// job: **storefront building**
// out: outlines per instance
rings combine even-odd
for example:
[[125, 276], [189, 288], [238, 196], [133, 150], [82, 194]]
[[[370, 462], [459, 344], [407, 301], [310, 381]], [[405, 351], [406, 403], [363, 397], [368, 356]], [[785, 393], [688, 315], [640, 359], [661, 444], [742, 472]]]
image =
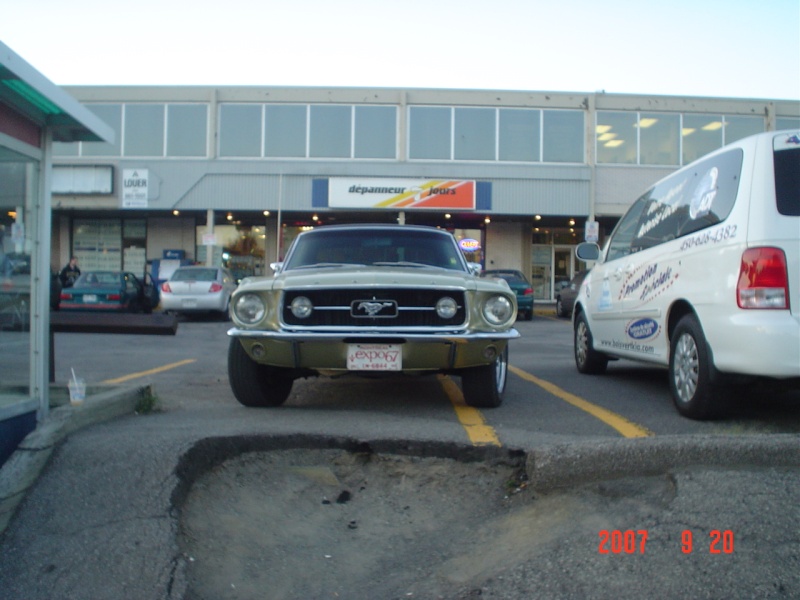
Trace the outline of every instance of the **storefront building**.
[[18, 444], [47, 414], [49, 402], [48, 351], [51, 211], [50, 201], [51, 149], [54, 142], [62, 143], [113, 140], [113, 132], [96, 116], [45, 78], [6, 46], [0, 42], [0, 464], [5, 461]]
[[487, 268], [515, 268], [530, 276], [537, 300], [552, 300], [557, 285], [580, 269], [571, 250], [589, 234], [603, 239], [633, 200], [649, 185], [683, 165], [733, 140], [767, 130], [800, 127], [800, 102], [792, 101], [507, 91], [336, 88], [219, 87], [71, 87], [67, 90], [115, 131], [115, 141], [54, 144], [52, 268], [63, 265], [71, 254], [77, 255], [83, 267], [157, 271], [164, 258], [202, 262], [225, 262], [241, 275], [269, 273], [269, 263], [279, 260], [296, 234], [305, 227], [365, 221], [419, 223], [449, 228], [462, 240], [469, 259]]

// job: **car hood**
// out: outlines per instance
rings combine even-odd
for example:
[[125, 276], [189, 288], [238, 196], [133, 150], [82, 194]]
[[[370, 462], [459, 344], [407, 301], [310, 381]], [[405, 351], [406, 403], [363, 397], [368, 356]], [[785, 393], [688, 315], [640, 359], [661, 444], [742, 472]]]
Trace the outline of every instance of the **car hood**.
[[413, 267], [337, 267], [313, 269], [299, 269], [282, 272], [273, 277], [247, 278], [241, 282], [238, 291], [276, 290], [287, 288], [293, 289], [307, 287], [317, 288], [322, 287], [380, 286], [456, 288], [472, 290], [483, 289], [497, 289], [498, 282], [481, 280], [471, 274], [445, 269]]

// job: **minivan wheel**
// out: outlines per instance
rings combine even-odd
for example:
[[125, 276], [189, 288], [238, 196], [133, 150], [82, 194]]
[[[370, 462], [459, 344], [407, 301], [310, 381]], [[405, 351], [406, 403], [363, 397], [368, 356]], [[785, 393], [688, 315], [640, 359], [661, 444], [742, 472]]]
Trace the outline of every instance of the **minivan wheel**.
[[250, 407], [276, 407], [284, 403], [291, 391], [293, 379], [284, 374], [282, 369], [257, 363], [250, 358], [239, 340], [235, 338], [231, 338], [228, 355], [228, 370], [229, 382], [235, 397], [242, 405]]
[[581, 312], [576, 319], [574, 331], [574, 351], [576, 367], [579, 372], [585, 374], [601, 374], [605, 372], [609, 358], [607, 356], [594, 350], [593, 345], [593, 338], [587, 321], [585, 315]]
[[462, 390], [466, 404], [473, 407], [482, 408], [494, 408], [501, 405], [506, 384], [508, 367], [508, 345], [503, 352], [498, 354], [494, 362], [488, 365], [466, 369], [461, 374]]
[[710, 353], [701, 327], [695, 315], [686, 315], [680, 319], [673, 333], [670, 346], [669, 379], [674, 403], [679, 413], [686, 417], [698, 420], [714, 418], [718, 414], [720, 390], [711, 380]]

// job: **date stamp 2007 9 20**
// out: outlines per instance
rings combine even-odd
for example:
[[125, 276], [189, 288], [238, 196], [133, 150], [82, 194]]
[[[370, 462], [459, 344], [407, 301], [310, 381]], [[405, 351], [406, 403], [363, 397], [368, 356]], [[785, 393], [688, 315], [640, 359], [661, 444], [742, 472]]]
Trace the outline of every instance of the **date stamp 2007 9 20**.
[[[648, 538], [648, 530], [601, 530], [598, 535], [600, 539], [598, 547], [599, 554], [645, 554], [646, 545]], [[732, 554], [734, 550], [734, 533], [730, 530], [714, 530], [709, 531], [708, 554]], [[684, 530], [681, 534], [681, 551], [685, 554], [691, 554], [694, 550], [694, 536], [691, 530]]]

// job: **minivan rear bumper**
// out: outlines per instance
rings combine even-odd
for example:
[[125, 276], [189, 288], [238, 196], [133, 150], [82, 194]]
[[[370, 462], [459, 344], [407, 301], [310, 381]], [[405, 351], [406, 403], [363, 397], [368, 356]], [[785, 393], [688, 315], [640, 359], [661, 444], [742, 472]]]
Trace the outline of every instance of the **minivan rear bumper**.
[[742, 310], [732, 316], [724, 317], [707, 316], [701, 320], [705, 334], [712, 351], [716, 369], [722, 373], [732, 373], [782, 379], [800, 378], [800, 320], [787, 310]]

